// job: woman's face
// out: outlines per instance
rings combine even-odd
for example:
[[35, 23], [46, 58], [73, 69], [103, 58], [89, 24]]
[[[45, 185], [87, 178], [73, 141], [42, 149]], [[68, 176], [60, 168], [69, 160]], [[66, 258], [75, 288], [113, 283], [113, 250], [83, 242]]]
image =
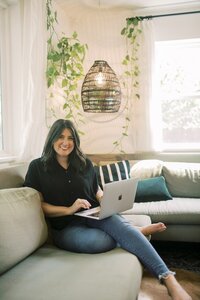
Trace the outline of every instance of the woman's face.
[[57, 141], [53, 144], [53, 147], [57, 155], [57, 157], [66, 157], [73, 151], [74, 147], [74, 140], [72, 134], [70, 130], [66, 128], [66, 129], [63, 130], [60, 136]]

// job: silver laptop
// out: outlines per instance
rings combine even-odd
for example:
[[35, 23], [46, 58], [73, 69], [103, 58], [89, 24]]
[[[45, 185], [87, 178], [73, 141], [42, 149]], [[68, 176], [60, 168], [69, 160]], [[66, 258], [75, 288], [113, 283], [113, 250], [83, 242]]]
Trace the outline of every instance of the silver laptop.
[[135, 198], [138, 180], [134, 179], [124, 179], [126, 180], [117, 181], [105, 184], [104, 187], [103, 197], [101, 201], [101, 206], [99, 206], [95, 208], [89, 209], [75, 213], [75, 215], [89, 218], [98, 219], [102, 219], [106, 218], [115, 214], [132, 208]]

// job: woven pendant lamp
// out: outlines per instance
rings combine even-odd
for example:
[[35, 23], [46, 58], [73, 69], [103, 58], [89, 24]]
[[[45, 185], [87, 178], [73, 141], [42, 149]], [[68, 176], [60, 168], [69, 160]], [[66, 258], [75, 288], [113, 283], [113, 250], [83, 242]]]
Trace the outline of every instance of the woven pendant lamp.
[[116, 112], [119, 110], [121, 102], [121, 91], [119, 81], [115, 73], [106, 61], [100, 60], [96, 60], [86, 75], [83, 82], [81, 92], [82, 105], [85, 112], [98, 113], [109, 113]]

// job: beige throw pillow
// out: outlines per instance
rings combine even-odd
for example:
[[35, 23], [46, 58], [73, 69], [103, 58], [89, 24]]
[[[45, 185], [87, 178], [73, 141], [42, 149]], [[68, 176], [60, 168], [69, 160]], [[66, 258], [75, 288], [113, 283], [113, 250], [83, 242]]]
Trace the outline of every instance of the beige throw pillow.
[[185, 163], [165, 162], [163, 168], [163, 177], [164, 175], [169, 190], [172, 196], [177, 197], [196, 197], [200, 198], [200, 164], [198, 163]]
[[144, 179], [146, 178], [157, 177], [161, 176], [162, 172], [162, 170], [163, 162], [159, 160], [154, 160], [143, 160], [139, 161], [132, 166], [130, 172], [130, 177], [133, 178]]

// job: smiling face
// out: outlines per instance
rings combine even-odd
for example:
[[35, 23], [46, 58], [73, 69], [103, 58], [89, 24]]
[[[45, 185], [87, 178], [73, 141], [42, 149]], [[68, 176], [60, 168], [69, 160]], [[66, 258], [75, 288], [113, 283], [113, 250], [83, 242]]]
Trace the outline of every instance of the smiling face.
[[58, 139], [54, 142], [53, 147], [56, 153], [57, 159], [59, 160], [64, 158], [65, 159], [67, 158], [69, 154], [73, 151], [74, 147], [74, 139], [72, 134], [70, 130], [66, 128], [62, 131], [62, 132]]

